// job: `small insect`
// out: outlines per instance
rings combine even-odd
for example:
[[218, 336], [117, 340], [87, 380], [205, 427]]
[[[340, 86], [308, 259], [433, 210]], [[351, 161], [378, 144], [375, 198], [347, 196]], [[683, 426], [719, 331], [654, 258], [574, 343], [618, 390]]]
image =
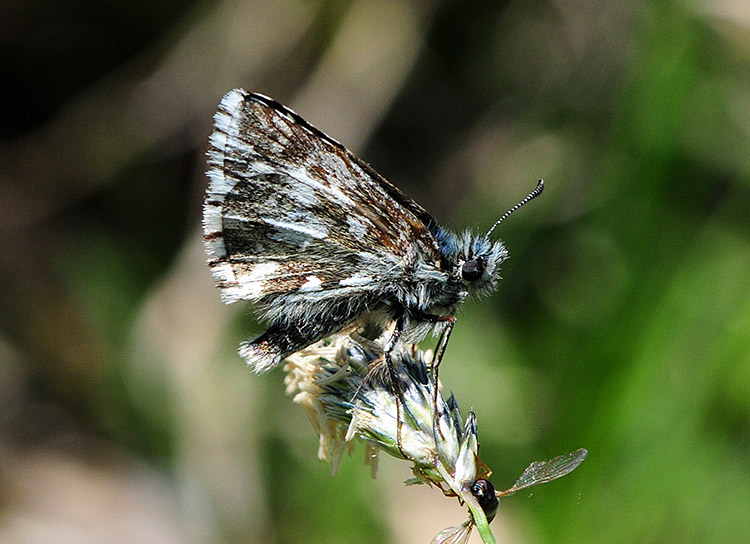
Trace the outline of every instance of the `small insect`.
[[468, 296], [484, 296], [494, 291], [500, 264], [509, 256], [502, 242], [489, 239], [493, 229], [516, 209], [541, 193], [543, 186], [541, 179], [534, 191], [502, 217], [487, 233], [475, 236], [468, 232], [458, 235], [442, 228], [424, 209], [377, 173], [373, 168], [291, 110], [265, 96], [236, 89], [226, 94], [220, 103], [208, 147], [209, 181], [203, 212], [203, 236], [210, 267], [226, 304], [245, 299], [256, 303], [269, 328], [257, 338], [241, 344], [239, 351], [256, 373], [272, 370], [287, 356], [323, 338], [344, 330], [373, 325], [378, 334], [390, 326], [395, 327], [385, 353], [386, 359], [398, 339], [418, 342], [430, 331], [442, 332], [438, 363], [453, 325], [455, 311]]
[[[587, 449], [579, 449], [573, 452], [545, 461], [537, 461], [530, 464], [518, 479], [513, 486], [503, 491], [496, 491], [493, 484], [488, 479], [477, 479], [470, 487], [470, 493], [476, 501], [485, 515], [487, 523], [491, 522], [496, 514], [500, 497], [508, 496], [527, 488], [551, 482], [568, 474], [577, 468], [585, 459], [588, 454]], [[469, 519], [461, 525], [449, 528], [442, 531], [432, 540], [432, 544], [466, 544], [468, 540], [475, 522], [471, 514]]]
[[[472, 484], [470, 489], [472, 496], [476, 499], [485, 515], [488, 523], [492, 521], [496, 515], [499, 504], [499, 495], [495, 490], [494, 486], [490, 480], [482, 478], [477, 480]], [[507, 491], [502, 493], [507, 495]]]

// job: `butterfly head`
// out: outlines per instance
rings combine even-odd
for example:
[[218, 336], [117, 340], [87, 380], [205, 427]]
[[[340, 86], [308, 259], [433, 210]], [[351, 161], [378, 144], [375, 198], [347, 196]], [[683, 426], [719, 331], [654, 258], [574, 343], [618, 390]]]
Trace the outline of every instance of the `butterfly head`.
[[499, 266], [508, 256], [507, 250], [500, 240], [492, 241], [490, 237], [493, 230], [512, 213], [539, 195], [543, 191], [544, 183], [540, 178], [536, 187], [533, 191], [496, 221], [485, 235], [475, 236], [469, 231], [460, 236], [441, 229], [437, 233], [445, 268], [449, 273], [453, 281], [462, 283], [465, 287], [465, 291], [470, 295], [477, 297], [489, 294], [493, 291], [498, 278]]
[[450, 275], [453, 281], [461, 284], [469, 295], [479, 297], [486, 295], [493, 291], [498, 278], [500, 265], [508, 256], [507, 250], [501, 241], [492, 241], [485, 235], [477, 236], [468, 231], [459, 236], [444, 230], [439, 233], [438, 237], [443, 258], [444, 268]]

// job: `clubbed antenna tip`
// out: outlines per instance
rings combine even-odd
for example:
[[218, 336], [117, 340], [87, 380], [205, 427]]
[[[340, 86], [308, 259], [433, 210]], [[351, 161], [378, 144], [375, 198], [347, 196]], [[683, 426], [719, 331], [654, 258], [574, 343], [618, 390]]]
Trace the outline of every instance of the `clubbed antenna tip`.
[[544, 187], [544, 183], [543, 179], [539, 179], [536, 188], [523, 199], [514, 206], [504, 214], [501, 218], [497, 220], [489, 230], [486, 235], [488, 239], [494, 229], [508, 217], [514, 212], [524, 205], [538, 196], [542, 193]]

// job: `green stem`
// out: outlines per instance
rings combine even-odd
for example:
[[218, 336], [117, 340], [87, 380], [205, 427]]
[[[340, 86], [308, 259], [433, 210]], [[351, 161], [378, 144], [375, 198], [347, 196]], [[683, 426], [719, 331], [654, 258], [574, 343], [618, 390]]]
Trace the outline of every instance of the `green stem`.
[[496, 541], [490, 529], [489, 524], [483, 511], [476, 501], [470, 501], [466, 501], [478, 532], [484, 544], [496, 544]]

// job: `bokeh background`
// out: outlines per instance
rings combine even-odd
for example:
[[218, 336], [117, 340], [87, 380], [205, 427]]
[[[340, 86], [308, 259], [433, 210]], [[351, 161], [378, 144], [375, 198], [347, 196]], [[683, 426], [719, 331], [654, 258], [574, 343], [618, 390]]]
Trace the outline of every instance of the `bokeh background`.
[[383, 457], [379, 478], [371, 480], [359, 445], [335, 479], [316, 457], [317, 441], [304, 414], [283, 392], [283, 372], [254, 377], [234, 351], [240, 341], [261, 330], [247, 305], [222, 306], [207, 269], [199, 235], [205, 147], [214, 111], [223, 93], [237, 85], [275, 97], [354, 150], [449, 227], [484, 229], [545, 177], [546, 192], [498, 229], [512, 252], [498, 292], [488, 300], [468, 303], [462, 311], [441, 371], [442, 383], [479, 418], [481, 451], [498, 487], [509, 487], [529, 462], [587, 447], [590, 457], [576, 472], [556, 482], [504, 499], [493, 529], [500, 543], [731, 543], [745, 541], [750, 533], [750, 8], [743, 0], [575, 1], [282, 0], [145, 2], [5, 0], [0, 8], [0, 407], [0, 541], [10, 543], [427, 543], [438, 530], [465, 520], [465, 510], [433, 489], [401, 485], [410, 475], [405, 462]]

